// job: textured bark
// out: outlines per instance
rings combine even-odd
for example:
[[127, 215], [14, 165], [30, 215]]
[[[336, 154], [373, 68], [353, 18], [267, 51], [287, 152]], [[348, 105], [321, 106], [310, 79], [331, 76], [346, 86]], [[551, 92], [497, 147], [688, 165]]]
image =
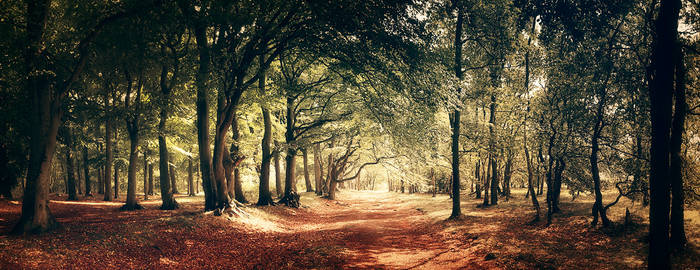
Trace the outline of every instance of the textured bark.
[[[171, 183], [171, 190], [173, 194], [178, 194], [176, 187], [177, 179], [177, 172], [175, 166], [171, 164], [169, 164], [169, 175]], [[168, 157], [172, 160], [172, 156]]]
[[589, 159], [591, 167], [591, 172], [594, 184], [595, 201], [592, 210], [593, 219], [592, 223], [593, 227], [597, 224], [599, 215], [605, 228], [610, 225], [610, 221], [607, 216], [605, 208], [603, 207], [600, 178], [598, 165], [599, 139], [601, 135], [603, 124], [604, 109], [606, 97], [605, 96], [605, 91], [601, 92], [599, 103], [597, 109], [596, 120], [593, 133], [591, 140], [591, 153]]
[[497, 190], [498, 186], [498, 172], [495, 149], [495, 131], [496, 103], [496, 98], [494, 93], [491, 96], [490, 110], [489, 129], [489, 153], [490, 151], [489, 160], [489, 164], [491, 167], [490, 200], [492, 205], [498, 205], [498, 194]]
[[262, 143], [262, 160], [260, 170], [260, 175], [259, 196], [258, 200], [257, 205], [274, 205], [269, 185], [270, 171], [270, 161], [272, 156], [270, 148], [271, 140], [271, 124], [270, 113], [267, 108], [263, 107], [262, 109], [264, 128]]
[[[460, 201], [460, 189], [459, 152], [459, 144], [461, 112], [458, 107], [451, 113], [452, 140], [451, 144], [452, 158], [452, 211], [449, 219], [458, 219], [462, 216]], [[455, 52], [455, 75], [460, 81], [463, 77], [462, 66], [462, 37], [464, 13], [463, 7], [458, 6], [455, 39], [454, 38]], [[457, 88], [457, 95], [461, 97], [461, 88]]]
[[672, 248], [678, 250], [684, 247], [687, 241], [684, 224], [684, 184], [681, 151], [687, 107], [686, 100], [686, 91], [685, 78], [686, 74], [682, 52], [680, 48], [677, 54], [676, 69], [676, 77], [675, 106], [672, 125], [670, 157], [671, 193], [672, 191], [671, 216], [671, 225], [670, 244]]
[[[300, 205], [299, 200], [299, 196], [296, 191], [296, 155], [297, 153], [294, 128], [295, 128], [295, 120], [296, 118], [294, 109], [295, 105], [294, 98], [288, 95], [286, 105], [286, 125], [285, 138], [287, 147], [287, 151], [285, 159], [286, 160], [285, 177], [285, 185], [284, 194], [280, 201], [281, 204], [284, 204], [290, 207], [298, 208]], [[277, 163], [275, 167], [279, 168]], [[308, 173], [304, 175], [308, 176]], [[308, 178], [307, 176], [307, 184], [308, 182]]]
[[150, 195], [154, 195], [154, 183], [153, 185], [154, 175], [153, 173], [154, 169], [154, 165], [151, 163], [149, 163], [148, 166], [148, 194]]
[[149, 180], [148, 182], [148, 177], [149, 173], [148, 172], [148, 168], [149, 166], [147, 156], [148, 158], [147, 152], [149, 151], [143, 151], [144, 153], [143, 152], [144, 160], [143, 158], [144, 163], [143, 172], [143, 186], [144, 196], [144, 200], [148, 200], [149, 191], [148, 186]]
[[280, 155], [279, 144], [276, 140], [275, 143], [275, 148], [276, 148], [273, 152], [273, 153], [275, 172], [276, 194], [278, 198], [281, 198], [283, 194], [284, 190], [283, 189], [281, 172], [280, 159]]
[[188, 158], [188, 196], [195, 196], [194, 185], [193, 166], [192, 157]]
[[[238, 164], [233, 169], [233, 182], [234, 186], [233, 188], [234, 196], [235, 200], [241, 203], [249, 203], [243, 192], [240, 173]], [[231, 149], [233, 149], [235, 156], [239, 158], [238, 163], [242, 161], [244, 157], [241, 155], [238, 144], [239, 144], [240, 136], [237, 113], [234, 116], [232, 123], [232, 136], [233, 140]]]
[[212, 159], [211, 154], [209, 132], [210, 132], [209, 123], [209, 102], [208, 93], [209, 89], [207, 84], [209, 79], [210, 56], [206, 32], [206, 27], [200, 23], [194, 27], [195, 38], [197, 45], [199, 56], [199, 66], [195, 80], [197, 91], [196, 107], [197, 115], [197, 129], [200, 164], [199, 168], [201, 175], [203, 189], [205, 196], [205, 211], [212, 210], [216, 207], [215, 195], [213, 185]]

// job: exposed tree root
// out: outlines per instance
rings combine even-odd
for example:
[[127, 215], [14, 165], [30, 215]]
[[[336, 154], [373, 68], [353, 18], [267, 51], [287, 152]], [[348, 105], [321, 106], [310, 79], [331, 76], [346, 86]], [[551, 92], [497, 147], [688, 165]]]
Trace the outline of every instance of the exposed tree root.
[[121, 207], [120, 208], [121, 211], [127, 211], [138, 210], [142, 210], [143, 208], [144, 207], [137, 203], [136, 203], [133, 205], [126, 204]]
[[291, 192], [280, 199], [279, 204], [283, 204], [289, 207], [295, 208], [299, 208], [300, 207], [300, 203], [299, 199], [300, 199], [299, 195], [295, 192]]

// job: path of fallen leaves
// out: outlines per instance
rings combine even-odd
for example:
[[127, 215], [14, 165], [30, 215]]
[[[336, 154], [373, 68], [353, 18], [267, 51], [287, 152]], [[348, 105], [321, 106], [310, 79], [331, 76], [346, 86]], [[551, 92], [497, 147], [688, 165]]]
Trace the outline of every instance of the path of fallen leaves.
[[[0, 269], [103, 269], [292, 269], [305, 268], [328, 269], [501, 269], [619, 269], [642, 268], [646, 252], [645, 225], [617, 226], [611, 229], [591, 228], [585, 203], [563, 203], [564, 212], [548, 227], [541, 223], [530, 224], [532, 212], [520, 193], [509, 202], [483, 209], [474, 208], [478, 200], [466, 199], [463, 205], [465, 216], [461, 221], [443, 221], [449, 214], [450, 202], [448, 196], [408, 195], [379, 192], [343, 191], [336, 201], [321, 199], [310, 193], [302, 194], [302, 208], [244, 206], [245, 216], [217, 217], [203, 211], [202, 197], [176, 197], [182, 207], [175, 211], [161, 211], [157, 200], [142, 202], [146, 210], [127, 212], [119, 211], [122, 202], [102, 202], [93, 198], [71, 203], [57, 198], [49, 206], [63, 228], [43, 235], [24, 237], [5, 235], [19, 217], [21, 205], [14, 201], [0, 201]], [[682, 268], [697, 269], [700, 265], [697, 249], [693, 246], [688, 253], [674, 259]], [[692, 244], [697, 242], [698, 234], [697, 223], [692, 223], [688, 233]]]

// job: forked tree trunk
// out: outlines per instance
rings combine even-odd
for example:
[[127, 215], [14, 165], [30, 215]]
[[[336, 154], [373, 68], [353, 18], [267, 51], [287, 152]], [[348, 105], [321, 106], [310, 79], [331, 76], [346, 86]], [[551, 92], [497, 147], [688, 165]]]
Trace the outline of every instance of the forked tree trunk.
[[591, 140], [591, 153], [589, 159], [591, 167], [591, 172], [594, 184], [595, 201], [593, 205], [592, 212], [593, 219], [592, 224], [593, 226], [597, 225], [599, 215], [605, 228], [610, 225], [610, 221], [607, 216], [605, 208], [603, 207], [601, 187], [601, 183], [598, 165], [598, 157], [599, 145], [598, 141], [602, 131], [603, 120], [605, 101], [606, 100], [604, 89], [599, 99], [594, 130]]

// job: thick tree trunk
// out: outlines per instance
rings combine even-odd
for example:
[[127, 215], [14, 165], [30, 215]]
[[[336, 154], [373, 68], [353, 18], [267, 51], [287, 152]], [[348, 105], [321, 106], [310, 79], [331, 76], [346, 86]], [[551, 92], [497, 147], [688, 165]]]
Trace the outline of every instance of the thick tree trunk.
[[159, 156], [160, 184], [162, 204], [160, 208], [162, 210], [173, 210], [179, 207], [172, 194], [170, 185], [169, 164], [169, 156], [165, 134], [166, 134], [166, 128], [167, 111], [165, 107], [161, 108], [158, 138], [159, 146]]
[[267, 108], [263, 107], [262, 110], [264, 126], [264, 130], [262, 142], [262, 158], [260, 170], [260, 175], [259, 196], [258, 200], [257, 205], [274, 205], [269, 185], [270, 171], [270, 161], [272, 156], [270, 147], [271, 145], [271, 137], [272, 129], [271, 125], [270, 113]]
[[[285, 138], [287, 147], [285, 177], [285, 184], [284, 195], [279, 202], [290, 207], [298, 208], [300, 205], [299, 200], [299, 196], [296, 191], [296, 185], [295, 181], [296, 173], [296, 157], [297, 149], [293, 147], [296, 145], [295, 136], [295, 120], [296, 118], [294, 109], [295, 105], [295, 101], [293, 97], [289, 96], [288, 95], [286, 105], [287, 105], [286, 116], [286, 127]], [[277, 163], [276, 166], [279, 168]], [[308, 182], [308, 177], [307, 178], [307, 184]], [[308, 174], [304, 175], [308, 176]]]
[[[238, 164], [233, 169], [233, 188], [234, 196], [235, 200], [241, 203], [249, 203], [243, 192], [240, 173]], [[233, 140], [231, 148], [235, 150], [235, 156], [241, 159], [245, 158], [241, 155], [239, 148], [240, 133], [239, 131], [238, 118], [236, 112], [234, 114], [231, 127], [232, 131], [232, 136]]]
[[205, 197], [205, 211], [216, 209], [216, 204], [213, 183], [212, 161], [209, 134], [210, 130], [209, 125], [209, 102], [208, 93], [209, 89], [207, 84], [209, 79], [210, 56], [206, 32], [206, 27], [203, 25], [198, 25], [194, 28], [195, 38], [199, 54], [199, 66], [195, 80], [197, 91], [196, 107], [197, 115], [197, 128], [200, 165], [199, 169], [201, 174], [202, 184]]
[[[137, 183], [136, 174], [138, 163], [138, 142], [139, 144], [138, 130], [129, 131], [130, 147], [129, 162], [127, 175], [127, 192], [126, 201], [125, 205], [120, 209], [127, 210], [142, 209], [142, 206], [138, 205], [138, 200], [136, 196], [136, 187]], [[146, 180], [144, 176], [144, 189], [146, 186]], [[145, 173], [145, 167], [144, 170]]]
[[61, 104], [52, 99], [51, 89], [49, 89], [48, 78], [42, 76], [40, 71], [39, 59], [41, 40], [47, 17], [50, 1], [27, 1], [27, 26], [26, 30], [27, 46], [25, 53], [25, 74], [27, 74], [26, 91], [31, 96], [32, 112], [30, 116], [32, 125], [29, 150], [29, 161], [22, 207], [22, 213], [19, 221], [13, 229], [13, 233], [18, 234], [46, 231], [58, 226], [50, 211], [48, 205], [48, 195], [52, 161], [56, 145], [56, 136], [60, 125], [61, 113], [60, 105], [54, 107], [51, 103]]
[[672, 100], [674, 85], [674, 67], [676, 59], [672, 54], [676, 53], [678, 21], [681, 4], [681, 0], [661, 0], [656, 25], [656, 37], [652, 54], [650, 70], [651, 74], [649, 85], [651, 113], [650, 185], [649, 242], [648, 269], [670, 269], [669, 244], [669, 211], [670, 201], [669, 196], [670, 182], [669, 158], [670, 150], [670, 134], [672, 115]]
[[[452, 158], [452, 211], [449, 219], [458, 219], [462, 216], [461, 212], [460, 193], [461, 189], [460, 185], [459, 150], [460, 125], [461, 119], [461, 113], [459, 107], [452, 112], [452, 125], [452, 140], [451, 144]], [[459, 6], [457, 14], [456, 31], [454, 42], [455, 48], [455, 75], [459, 81], [463, 78], [462, 65], [462, 31], [464, 15], [463, 7]], [[461, 97], [461, 88], [457, 88], [457, 96]]]
[[302, 149], [303, 164], [304, 176], [306, 191], [307, 192], [314, 192], [314, 189], [311, 182], [308, 166], [308, 152], [306, 149]]
[[85, 196], [92, 196], [91, 189], [91, 184], [89, 170], [89, 164], [88, 149], [86, 145], [83, 149], [83, 160], [84, 170], [85, 190]]
[[685, 79], [686, 73], [683, 58], [682, 50], [680, 48], [677, 54], [676, 71], [676, 79], [675, 108], [673, 117], [671, 138], [670, 161], [671, 188], [672, 196], [670, 228], [671, 232], [670, 237], [670, 244], [672, 248], [679, 250], [683, 248], [687, 241], [684, 224], [684, 186], [681, 150], [687, 108], [686, 99], [686, 90]]

